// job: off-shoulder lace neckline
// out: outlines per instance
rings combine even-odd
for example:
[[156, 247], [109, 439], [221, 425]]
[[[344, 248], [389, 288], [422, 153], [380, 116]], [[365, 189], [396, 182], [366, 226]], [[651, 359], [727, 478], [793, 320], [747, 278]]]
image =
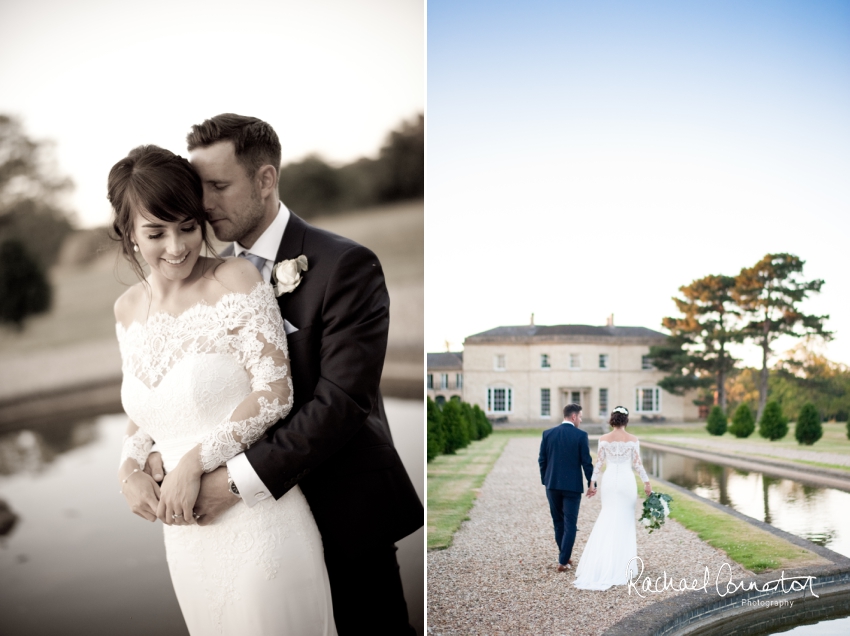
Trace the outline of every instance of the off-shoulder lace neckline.
[[612, 444], [616, 443], [627, 444], [638, 444], [640, 440], [634, 439], [636, 440], [604, 440], [600, 439], [598, 443], [603, 443]]
[[150, 324], [160, 321], [178, 321], [193, 315], [199, 311], [210, 309], [216, 309], [226, 301], [238, 297], [251, 297], [267, 287], [271, 291], [271, 287], [266, 281], [258, 281], [249, 292], [240, 292], [232, 291], [224, 294], [211, 304], [203, 299], [193, 304], [178, 314], [173, 314], [166, 311], [159, 311], [149, 314], [148, 318], [145, 322], [141, 322], [135, 319], [131, 321], [129, 325], [125, 327], [123, 323], [119, 321], [116, 322], [116, 328], [122, 330], [125, 334], [134, 328], [144, 329]]

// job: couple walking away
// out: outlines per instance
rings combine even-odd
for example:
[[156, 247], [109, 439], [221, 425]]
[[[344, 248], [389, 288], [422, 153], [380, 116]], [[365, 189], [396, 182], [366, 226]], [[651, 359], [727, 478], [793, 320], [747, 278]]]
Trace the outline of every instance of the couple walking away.
[[[370, 250], [350, 240], [308, 225], [277, 199], [281, 147], [273, 128], [256, 118], [224, 113], [193, 127], [187, 138], [190, 161], [156, 146], [140, 146], [111, 168], [107, 195], [114, 211], [113, 229], [140, 280], [115, 302], [116, 327], [123, 363], [122, 403], [130, 419], [119, 468], [120, 487], [133, 512], [149, 521], [163, 521], [168, 568], [184, 618], [192, 636], [220, 634], [258, 635], [411, 634], [394, 543], [423, 525], [424, 511], [392, 442], [379, 386], [387, 343], [389, 299], [380, 262]], [[228, 246], [219, 257], [211, 247], [208, 227]]]
[[625, 431], [628, 421], [628, 410], [620, 405], [613, 410], [609, 422], [613, 431], [599, 438], [596, 464], [592, 465], [587, 433], [579, 428], [582, 420], [580, 404], [568, 404], [564, 410], [564, 421], [560, 426], [544, 431], [539, 456], [539, 462], [542, 482], [545, 486], [555, 530], [555, 538], [559, 549], [558, 572], [573, 569], [571, 556], [575, 540], [580, 502], [583, 491], [582, 470], [588, 482], [587, 498], [597, 494], [597, 481], [601, 502], [601, 509], [576, 570], [575, 588], [591, 590], [605, 590], [612, 586], [626, 584], [631, 576], [638, 576], [635, 565], [629, 562], [637, 555], [635, 509], [637, 494], [632, 469], [637, 472], [644, 483], [645, 495], [651, 494], [651, 485], [641, 463], [638, 439]]

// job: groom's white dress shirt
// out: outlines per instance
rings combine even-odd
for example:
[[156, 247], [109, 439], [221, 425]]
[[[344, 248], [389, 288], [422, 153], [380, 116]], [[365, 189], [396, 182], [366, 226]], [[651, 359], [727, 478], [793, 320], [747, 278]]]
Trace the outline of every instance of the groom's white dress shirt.
[[[281, 201], [278, 212], [272, 223], [257, 240], [250, 249], [244, 247], [237, 242], [233, 242], [234, 256], [240, 256], [244, 251], [263, 258], [267, 261], [260, 272], [266, 282], [270, 282], [272, 271], [280, 244], [290, 217], [290, 212]], [[271, 493], [259, 477], [242, 452], [227, 462], [227, 468], [243, 500], [250, 507], [258, 502], [271, 496]], [[287, 335], [295, 330], [290, 323], [285, 322], [284, 325]]]

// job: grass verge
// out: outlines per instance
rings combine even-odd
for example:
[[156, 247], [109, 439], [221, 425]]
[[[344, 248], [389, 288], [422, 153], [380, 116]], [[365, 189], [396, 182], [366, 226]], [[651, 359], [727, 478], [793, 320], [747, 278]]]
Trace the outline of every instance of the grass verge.
[[749, 570], [757, 574], [768, 570], [789, 569], [829, 563], [826, 559], [810, 551], [795, 545], [731, 515], [718, 510], [677, 490], [671, 490], [651, 479], [654, 491], [671, 495], [674, 499], [671, 506], [670, 516], [688, 529], [696, 532], [701, 540], [718, 549], [723, 551], [733, 560]]
[[514, 429], [510, 430], [497, 430], [483, 440], [473, 442], [466, 448], [453, 455], [440, 455], [427, 464], [427, 500], [428, 514], [427, 537], [428, 549], [444, 549], [450, 546], [454, 534], [465, 520], [484, 480], [503, 451], [511, 437], [541, 436], [542, 429]]

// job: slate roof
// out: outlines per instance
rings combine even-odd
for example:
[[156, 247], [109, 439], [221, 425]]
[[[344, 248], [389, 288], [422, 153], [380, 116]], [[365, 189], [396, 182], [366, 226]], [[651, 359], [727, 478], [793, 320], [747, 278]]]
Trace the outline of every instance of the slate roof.
[[570, 325], [526, 325], [524, 326], [502, 326], [469, 336], [466, 339], [477, 339], [488, 340], [509, 339], [513, 340], [520, 339], [575, 336], [580, 337], [607, 338], [637, 338], [662, 339], [668, 337], [664, 334], [644, 327], [612, 326]]
[[427, 368], [452, 369], [462, 369], [462, 362], [463, 352], [442, 352], [440, 353], [427, 353]]

